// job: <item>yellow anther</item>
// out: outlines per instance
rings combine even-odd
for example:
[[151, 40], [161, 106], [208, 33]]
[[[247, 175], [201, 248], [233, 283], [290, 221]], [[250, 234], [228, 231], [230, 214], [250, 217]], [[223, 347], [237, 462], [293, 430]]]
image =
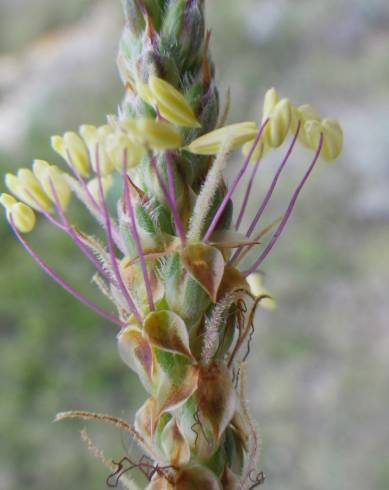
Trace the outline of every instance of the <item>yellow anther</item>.
[[139, 96], [143, 101], [152, 106], [154, 106], [156, 102], [152, 92], [148, 85], [142, 82], [138, 82], [136, 85], [136, 89]]
[[29, 206], [25, 204], [20, 202], [15, 202], [7, 212], [8, 219], [12, 219], [13, 222], [17, 230], [22, 233], [28, 233], [32, 231], [35, 225], [36, 221], [35, 213]]
[[266, 93], [264, 97], [263, 110], [263, 121], [265, 121], [269, 116], [273, 110], [280, 100], [280, 97], [275, 88], [270, 88]]
[[51, 209], [50, 201], [43, 190], [38, 181], [30, 169], [19, 169], [17, 176], [8, 173], [5, 177], [5, 183], [8, 189], [19, 199], [27, 204], [31, 207], [39, 211], [43, 210], [48, 211]]
[[[154, 76], [151, 76], [149, 80], [149, 88], [152, 96], [158, 108], [161, 115], [170, 122], [177, 125], [187, 127], [192, 127], [196, 128], [201, 126], [198, 121], [191, 107], [183, 95], [174, 87], [169, 83], [162, 79]], [[146, 97], [150, 97], [150, 94], [145, 93]]]
[[106, 140], [105, 147], [106, 150], [117, 171], [122, 173], [124, 156], [127, 155], [127, 168], [133, 168], [139, 164], [145, 152], [145, 148], [140, 144], [132, 140], [126, 135], [118, 131], [108, 136]]
[[254, 296], [258, 298], [260, 296], [264, 295], [268, 295], [268, 298], [264, 298], [260, 301], [259, 305], [263, 308], [267, 310], [275, 310], [277, 305], [275, 300], [263, 286], [262, 276], [258, 273], [251, 273], [246, 279], [250, 287], [251, 292]]
[[289, 131], [291, 123], [292, 117], [292, 107], [290, 101], [285, 98], [278, 102], [269, 115], [270, 120], [267, 128], [266, 135], [266, 139], [270, 146], [274, 148], [281, 146], [285, 139]]
[[303, 128], [303, 132], [305, 140], [305, 144], [310, 148], [314, 150], [317, 149], [320, 142], [320, 137], [323, 132], [323, 128], [321, 122], [314, 120], [309, 120], [305, 122]]
[[83, 141], [77, 133], [73, 132], [67, 132], [62, 136], [53, 136], [51, 139], [51, 146], [61, 157], [83, 177], [88, 177], [90, 172], [89, 157], [87, 149]]
[[[100, 189], [99, 179], [96, 177], [89, 181], [87, 185], [88, 189], [90, 193], [93, 197], [96, 202], [101, 202], [101, 198]], [[113, 180], [112, 175], [108, 175], [101, 178], [101, 185], [103, 193], [105, 198], [113, 184]]]
[[138, 119], [128, 120], [123, 122], [122, 126], [128, 133], [128, 137], [138, 143], [147, 147], [157, 150], [178, 149], [181, 145], [182, 141], [180, 133], [170, 124], [166, 122], [153, 120], [148, 118], [142, 118]]
[[36, 177], [46, 194], [53, 203], [56, 203], [56, 198], [58, 198], [59, 203], [63, 209], [66, 209], [69, 203], [71, 195], [71, 191], [64, 174], [59, 168], [54, 165], [50, 165], [48, 162], [41, 160], [35, 160], [33, 166], [33, 170]]
[[298, 107], [297, 108], [298, 115], [299, 115], [301, 119], [305, 122], [309, 120], [320, 121], [320, 118], [321, 119], [319, 114], [312, 106], [308, 104], [305, 104]]
[[322, 127], [324, 135], [324, 141], [322, 154], [325, 159], [331, 161], [336, 159], [340, 154], [342, 150], [343, 146], [343, 132], [341, 127], [338, 121], [330, 119], [324, 119], [322, 122]]
[[223, 127], [206, 134], [193, 141], [186, 149], [192, 153], [203, 155], [213, 155], [218, 153], [222, 145], [227, 143], [231, 151], [232, 150], [237, 149], [245, 143], [254, 140], [258, 132], [258, 128], [254, 122], [244, 122]]
[[[250, 159], [250, 163], [254, 163], [259, 159], [257, 158], [262, 158], [267, 154], [270, 149], [269, 145], [266, 141], [262, 141], [262, 137], [260, 142], [259, 141]], [[255, 141], [251, 141], [246, 143], [245, 143], [242, 148], [242, 152], [244, 156], [248, 156], [253, 146], [254, 142]]]
[[[297, 130], [298, 124], [300, 121], [300, 129], [298, 139], [301, 143], [309, 148], [313, 148], [311, 144], [305, 130], [305, 123], [312, 121], [320, 122], [321, 118], [317, 111], [309, 104], [305, 104], [293, 109], [292, 114], [291, 130], [294, 134]], [[308, 128], [310, 127], [308, 123]]]
[[114, 165], [105, 148], [105, 144], [107, 137], [111, 134], [112, 130], [110, 126], [104, 125], [98, 128], [91, 125], [84, 125], [80, 127], [79, 131], [87, 146], [92, 167], [95, 172], [97, 171], [97, 155], [99, 159], [99, 168], [101, 175], [108, 175], [113, 171]]
[[6, 193], [2, 193], [0, 196], [0, 203], [8, 212], [12, 206], [17, 202], [15, 198], [11, 195]]

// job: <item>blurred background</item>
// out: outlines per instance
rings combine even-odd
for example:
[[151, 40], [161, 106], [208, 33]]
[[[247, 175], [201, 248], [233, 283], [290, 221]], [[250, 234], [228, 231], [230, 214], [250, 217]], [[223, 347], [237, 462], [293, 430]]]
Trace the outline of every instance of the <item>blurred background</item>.
[[[339, 117], [345, 131], [345, 152], [335, 165], [320, 164], [300, 200], [285, 235], [263, 267], [267, 287], [279, 301], [276, 312], [259, 312], [249, 375], [249, 399], [262, 436], [262, 452], [259, 469], [266, 472], [268, 490], [348, 490], [362, 488], [385, 490], [389, 488], [389, 119], [389, 5], [387, 0], [239, 0], [210, 0], [207, 17], [213, 33], [213, 50], [222, 95], [230, 87], [233, 93], [230, 121], [258, 118], [260, 102], [266, 89], [273, 85], [296, 104], [311, 102], [325, 115]], [[117, 356], [113, 329], [80, 305], [41, 273], [12, 237], [4, 219], [0, 219], [0, 489], [63, 490], [74, 488], [103, 489], [107, 471], [89, 455], [77, 436], [84, 424], [75, 422], [50, 423], [57, 411], [83, 409], [130, 417], [145, 397], [140, 385]], [[36, 157], [58, 162], [48, 143], [49, 135], [78, 127], [82, 123], [102, 124], [105, 114], [114, 112], [123, 92], [116, 72], [115, 59], [122, 18], [119, 0], [0, 0], [0, 174], [30, 163]], [[37, 250], [73, 284], [99, 302], [103, 301], [90, 283], [91, 270], [70, 243], [43, 221], [31, 239]], [[88, 424], [90, 434], [109, 457], [123, 456], [131, 443], [113, 428]], [[287, 170], [269, 217], [283, 210], [293, 187], [308, 161], [303, 153]], [[264, 191], [277, 161], [264, 162], [255, 195]]]

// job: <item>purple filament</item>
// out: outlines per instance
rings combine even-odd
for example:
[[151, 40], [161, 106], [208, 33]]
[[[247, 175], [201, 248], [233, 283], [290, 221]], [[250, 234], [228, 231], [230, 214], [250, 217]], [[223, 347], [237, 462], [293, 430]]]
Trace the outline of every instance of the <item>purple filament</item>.
[[320, 138], [319, 144], [317, 149], [313, 160], [303, 178], [297, 188], [293, 194], [290, 202], [282, 220], [272, 237], [268, 244], [260, 256], [250, 268], [249, 270], [245, 271], [244, 275], [247, 277], [251, 273], [255, 272], [268, 255], [280, 237], [291, 215], [299, 195], [314, 168], [319, 157], [322, 149], [323, 143], [323, 133], [321, 133]]
[[112, 234], [111, 220], [105, 201], [100, 169], [99, 154], [99, 145], [96, 143], [96, 173], [97, 177], [102, 210], [106, 226], [106, 233], [109, 253], [111, 260], [111, 264], [119, 287], [123, 294], [132, 313], [140, 324], [143, 324], [142, 319], [133, 300], [132, 299], [124, 283], [118, 266], [114, 248], [114, 242]]
[[[284, 158], [281, 163], [277, 171], [262, 203], [256, 215], [252, 221], [245, 235], [249, 238], [252, 234], [259, 221], [269, 202], [273, 194], [278, 181], [280, 176], [288, 161], [296, 143], [300, 130], [301, 126], [301, 122], [299, 121], [297, 129], [293, 139]], [[232, 263], [239, 255], [242, 249], [240, 248], [235, 251], [229, 262]]]
[[182, 241], [184, 244], [186, 240], [184, 228], [178, 212], [176, 194], [174, 180], [173, 167], [172, 156], [170, 152], [166, 152], [167, 166], [168, 186], [168, 191], [170, 196], [170, 200], [174, 209], [174, 213], [177, 217], [176, 222], [177, 230]]
[[300, 131], [301, 123], [299, 121], [297, 129], [291, 144], [281, 164], [278, 169], [269, 189], [261, 205], [248, 230], [246, 234], [247, 238], [251, 236], [256, 226], [268, 204], [272, 196], [280, 176], [288, 161], [296, 143]]
[[155, 309], [152, 291], [151, 284], [149, 277], [146, 263], [140, 238], [137, 227], [133, 205], [128, 185], [127, 166], [127, 148], [124, 153], [123, 166], [123, 175], [124, 195], [124, 199], [126, 211], [130, 217], [131, 225], [131, 230], [137, 251], [140, 263], [145, 285], [149, 306], [152, 311]]
[[235, 230], [239, 230], [241, 223], [245, 213], [251, 192], [254, 181], [260, 165], [262, 156], [262, 151], [261, 154], [257, 160], [252, 171], [247, 188], [245, 194], [239, 215], [235, 225]]
[[67, 233], [74, 242], [94, 266], [102, 276], [109, 280], [112, 280], [111, 276], [104, 270], [100, 263], [86, 245], [80, 239], [77, 234], [73, 229], [68, 220], [62, 207], [58, 196], [57, 191], [51, 179], [50, 180], [50, 184], [51, 188], [54, 198], [57, 212], [60, 217], [62, 221], [62, 226], [60, 223], [56, 222], [59, 227], [66, 233]]
[[178, 213], [176, 202], [173, 202], [168, 188], [167, 187], [160, 174], [153, 156], [151, 156], [151, 162], [164, 195], [167, 201], [172, 214], [177, 233], [180, 237], [182, 243], [185, 243], [186, 238], [185, 237], [184, 228], [180, 217]]
[[[67, 155], [68, 159], [71, 164], [69, 166], [72, 172], [78, 181], [84, 191], [92, 206], [95, 210], [97, 214], [104, 216], [104, 211], [94, 198], [90, 191], [89, 191], [88, 187], [83, 178], [74, 165], [69, 151], [67, 151]], [[124, 248], [123, 246], [117, 230], [113, 228], [112, 232], [115, 243], [120, 250], [124, 253]]]
[[210, 237], [215, 229], [232, 195], [236, 189], [241, 179], [246, 171], [252, 156], [260, 140], [264, 130], [270, 119], [266, 119], [264, 123], [261, 126], [251, 148], [249, 153], [244, 161], [238, 174], [235, 178], [232, 184], [219, 207], [204, 237], [204, 241], [208, 241]]
[[42, 269], [49, 276], [64, 289], [79, 301], [90, 308], [100, 316], [113, 323], [121, 327], [125, 326], [120, 320], [99, 307], [68, 284], [49, 267], [45, 262], [45, 261], [38, 256], [18, 231], [11, 215], [10, 224], [17, 238], [27, 252], [36, 262]]

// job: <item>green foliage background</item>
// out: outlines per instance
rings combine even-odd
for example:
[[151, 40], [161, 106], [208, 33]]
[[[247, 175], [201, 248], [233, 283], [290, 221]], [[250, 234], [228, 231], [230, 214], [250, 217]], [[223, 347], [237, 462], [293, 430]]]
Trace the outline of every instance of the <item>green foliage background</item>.
[[[345, 128], [346, 144], [344, 156], [335, 166], [318, 168], [283, 239], [264, 266], [266, 284], [280, 302], [276, 313], [258, 315], [256, 340], [252, 348], [249, 383], [251, 404], [263, 438], [263, 453], [260, 469], [266, 470], [268, 490], [345, 490], [359, 488], [386, 490], [389, 486], [389, 418], [386, 412], [389, 400], [389, 308], [387, 298], [389, 278], [388, 116], [389, 98], [387, 48], [389, 41], [389, 8], [385, 0], [329, 0], [322, 2], [283, 0], [214, 0], [209, 3], [209, 24], [213, 29], [213, 49], [222, 88], [232, 87], [231, 121], [256, 118], [263, 93], [272, 84], [296, 103], [311, 102], [326, 114], [338, 116]], [[0, 490], [40, 489], [103, 488], [106, 470], [93, 460], [76, 437], [83, 424], [68, 422], [54, 425], [50, 423], [56, 412], [70, 409], [87, 409], [130, 417], [144, 396], [138, 382], [116, 356], [115, 331], [48, 280], [24, 253], [12, 237], [4, 219], [0, 219]], [[119, 1], [0, 0], [0, 173], [30, 164], [32, 157], [56, 160], [47, 143], [50, 135], [88, 122], [100, 124], [105, 114], [114, 112], [122, 92], [113, 61], [122, 21]], [[70, 242], [42, 221], [31, 239], [37, 250], [74, 285], [97, 301], [102, 299], [90, 284], [91, 271]], [[131, 449], [131, 442], [113, 429], [89, 424], [89, 431], [108, 456], [116, 457]], [[268, 219], [282, 210], [307, 156], [301, 153], [290, 167]], [[256, 193], [263, 192], [278, 160], [265, 162]], [[89, 220], [74, 203], [72, 213], [89, 228]]]

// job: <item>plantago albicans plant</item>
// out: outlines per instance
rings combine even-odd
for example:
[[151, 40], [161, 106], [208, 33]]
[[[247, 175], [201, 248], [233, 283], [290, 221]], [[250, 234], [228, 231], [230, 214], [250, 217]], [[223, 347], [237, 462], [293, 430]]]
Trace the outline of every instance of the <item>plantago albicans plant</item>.
[[[107, 481], [110, 486], [138, 487], [128, 477], [131, 471], [139, 470], [148, 478], [147, 490], [217, 490], [252, 489], [264, 482], [264, 476], [256, 470], [257, 436], [245, 400], [244, 363], [248, 355], [257, 306], [272, 307], [272, 299], [262, 286], [257, 271], [282, 234], [302, 189], [319, 158], [334, 160], [342, 149], [342, 130], [335, 120], [321, 118], [310, 105], [295, 106], [272, 89], [266, 93], [260, 121], [225, 125], [225, 117], [219, 115], [219, 98], [204, 20], [204, 0], [124, 0], [126, 23], [120, 43], [118, 65], [125, 88], [125, 97], [116, 116], [108, 116], [106, 124], [99, 127], [84, 125], [76, 132], [52, 137], [52, 146], [68, 165], [69, 173], [44, 161], [35, 160], [31, 168], [20, 169], [16, 175], [6, 174], [5, 181], [11, 194], [3, 194], [0, 199], [14, 233], [27, 251], [52, 278], [69, 292], [118, 328], [117, 339], [120, 357], [140, 378], [149, 396], [136, 415], [133, 425], [114, 417], [82, 412], [69, 412], [57, 415], [57, 419], [79, 416], [112, 422], [128, 431], [139, 444], [145, 456], [134, 462], [130, 454], [118, 463], [107, 463], [114, 471]], [[96, 268], [94, 282], [112, 302], [116, 312], [108, 312], [77, 292], [51, 269], [22, 236], [34, 229], [37, 212], [73, 239], [85, 256]], [[270, 223], [262, 223], [262, 217], [284, 168], [298, 142], [312, 150], [312, 158], [283, 215]], [[266, 195], [256, 202], [257, 210], [247, 229], [241, 229], [256, 174], [264, 155], [285, 143], [287, 147]], [[105, 242], [80, 230], [76, 223], [71, 223], [65, 211], [73, 194], [79, 199], [105, 231]], [[244, 155], [230, 185], [224, 181], [223, 170], [230, 153], [241, 147]], [[240, 207], [233, 208], [232, 201], [246, 171], [251, 174]], [[100, 453], [83, 434], [95, 453]], [[242, 258], [248, 266], [242, 269]]]

